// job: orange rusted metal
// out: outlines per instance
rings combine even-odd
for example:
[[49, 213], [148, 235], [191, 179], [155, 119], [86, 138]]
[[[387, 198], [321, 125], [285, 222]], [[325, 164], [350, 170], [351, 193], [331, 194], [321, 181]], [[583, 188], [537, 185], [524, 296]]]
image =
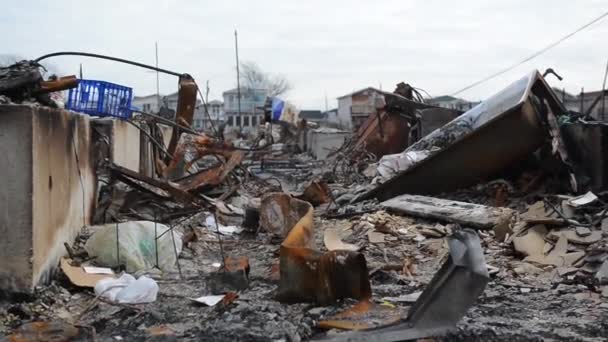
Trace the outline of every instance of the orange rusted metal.
[[353, 306], [331, 317], [319, 321], [318, 326], [323, 329], [359, 330], [364, 330], [371, 329], [376, 327], [385, 326], [399, 322], [402, 317], [402, 312], [398, 309], [385, 306], [374, 303], [370, 300], [363, 300]]
[[43, 341], [66, 342], [75, 340], [78, 337], [87, 338], [81, 335], [85, 332], [72, 325], [60, 321], [44, 322], [33, 322], [24, 324], [17, 329], [14, 334], [10, 335], [7, 340], [9, 342], [34, 342]]
[[189, 205], [199, 201], [197, 198], [187, 192], [177, 188], [166, 181], [145, 176], [139, 173], [112, 163], [109, 167], [113, 174], [122, 181], [130, 185], [148, 192], [153, 193], [162, 197], [172, 197], [178, 202]]
[[366, 151], [370, 152], [379, 158], [387, 154], [392, 154], [401, 152], [408, 146], [409, 132], [410, 126], [407, 119], [398, 115], [391, 115], [383, 110], [379, 113], [370, 115], [358, 130], [358, 135], [356, 147], [365, 147]]
[[364, 256], [357, 252], [342, 250], [337, 250], [324, 253], [312, 249], [314, 240], [313, 215], [313, 209], [310, 203], [293, 198], [285, 194], [278, 193], [265, 197], [265, 203], [268, 207], [276, 209], [281, 217], [300, 218], [290, 230], [280, 248], [279, 272], [280, 276], [277, 298], [284, 302], [315, 302], [321, 304], [328, 304], [344, 298], [366, 299], [371, 297], [371, 290], [366, 263]]
[[547, 101], [553, 112], [558, 113], [566, 112], [564, 107], [539, 73], [535, 71], [511, 85], [436, 131], [409, 147], [404, 153], [430, 150], [435, 146], [440, 147], [437, 152], [430, 153], [428, 157], [418, 161], [410, 167], [357, 199], [360, 200], [375, 197], [381, 200], [386, 200], [405, 193], [414, 194], [432, 194], [450, 191], [475, 184], [491, 177], [529, 155], [539, 148], [549, 136], [545, 118], [537, 103], [539, 98]]
[[311, 182], [305, 189], [301, 195], [295, 197], [299, 199], [310, 203], [315, 206], [331, 202], [331, 191], [328, 186], [325, 182], [315, 180]]
[[187, 133], [183, 133], [180, 138], [172, 158], [167, 166], [163, 171], [164, 178], [175, 179], [181, 177], [196, 161], [204, 156], [213, 154], [222, 156], [227, 159], [231, 158], [234, 148], [231, 143], [224, 142], [208, 136], [204, 134], [198, 135]]
[[68, 76], [62, 77], [56, 80], [48, 81], [42, 81], [40, 84], [40, 88], [38, 92], [45, 93], [61, 91], [77, 87], [79, 82], [75, 75]]
[[307, 215], [310, 209], [310, 219], [312, 223], [312, 209], [309, 203], [300, 200], [294, 199], [288, 194], [284, 193], [271, 193], [262, 197], [260, 209], [260, 225], [262, 229], [279, 237], [285, 238], [292, 229], [298, 222], [302, 218]]
[[[191, 76], [184, 74], [179, 78], [178, 89], [178, 100], [175, 119], [176, 123], [186, 124], [186, 126], [190, 126], [193, 121], [193, 117], [196, 104], [197, 92], [198, 88], [194, 80]], [[168, 150], [169, 154], [173, 155], [176, 149], [181, 133], [179, 126], [174, 126]]]
[[224, 259], [224, 263], [223, 267], [226, 271], [231, 272], [244, 272], [248, 275], [250, 270], [249, 259], [246, 257], [240, 257], [236, 258], [232, 257], [227, 257]]
[[224, 298], [222, 299], [222, 303], [224, 307], [229, 305], [232, 303], [239, 297], [237, 293], [231, 291], [226, 293]]
[[223, 164], [217, 167], [202, 171], [193, 175], [181, 179], [175, 182], [182, 191], [190, 191], [198, 189], [208, 185], [215, 185], [220, 184], [235, 167], [240, 164], [244, 157], [244, 153], [241, 151], [235, 151], [230, 154], [230, 158]]

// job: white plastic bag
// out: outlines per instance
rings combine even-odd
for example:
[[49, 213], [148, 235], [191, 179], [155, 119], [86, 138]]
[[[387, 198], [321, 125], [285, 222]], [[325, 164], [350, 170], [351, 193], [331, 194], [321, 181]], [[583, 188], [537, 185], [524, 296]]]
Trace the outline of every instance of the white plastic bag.
[[129, 274], [125, 273], [117, 279], [108, 277], [100, 280], [95, 284], [94, 291], [96, 296], [100, 296], [114, 302], [116, 301], [116, 295], [131, 283], [135, 281], [135, 278]]
[[94, 289], [96, 295], [107, 299], [113, 302], [133, 304], [146, 303], [154, 302], [156, 300], [159, 288], [157, 284], [153, 279], [143, 276], [136, 280], [134, 277], [129, 274], [123, 274], [120, 278], [116, 279], [112, 278], [105, 278], [97, 282]]
[[125, 264], [127, 272], [135, 272], [152, 268], [156, 265], [156, 246], [158, 246], [158, 265], [161, 270], [172, 270], [176, 264], [176, 250], [178, 256], [182, 249], [182, 235], [176, 231], [170, 232], [168, 227], [160, 223], [156, 223], [157, 236], [161, 236], [155, 245], [155, 223], [150, 221], [131, 221], [118, 224], [118, 240], [119, 250], [118, 257], [116, 252], [117, 242], [117, 227], [115, 223], [103, 225], [89, 238], [85, 245], [85, 249], [90, 256], [96, 257], [96, 261], [104, 266], [113, 267], [119, 264]]

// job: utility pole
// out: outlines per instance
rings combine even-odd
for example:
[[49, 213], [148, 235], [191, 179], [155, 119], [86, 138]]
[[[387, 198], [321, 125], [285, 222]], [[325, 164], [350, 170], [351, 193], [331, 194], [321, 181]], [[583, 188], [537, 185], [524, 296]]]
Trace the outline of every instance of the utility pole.
[[580, 99], [581, 99], [580, 106], [580, 113], [584, 114], [584, 87], [581, 88], [581, 92]]
[[[208, 100], [209, 90], [210, 92], [209, 84], [209, 80], [207, 80], [206, 83], [205, 101], [204, 103], [205, 109], [205, 113], [209, 113], [208, 103], [209, 104]], [[213, 119], [210, 115], [207, 115], [209, 120], [212, 121], [213, 121]], [[213, 122], [211, 122], [210, 121], [209, 125], [213, 126]]]
[[156, 72], [156, 76], [157, 104], [157, 110], [160, 111], [161, 103], [159, 87], [159, 73], [158, 68], [159, 64], [158, 53], [158, 42], [155, 42], [155, 59], [157, 71]]
[[606, 120], [605, 115], [605, 98], [606, 88], [606, 84], [608, 73], [608, 60], [607, 62], [604, 79], [603, 81], [602, 92], [602, 110], [601, 108], [602, 114], [602, 120], [604, 121]]
[[240, 81], [239, 63], [238, 48], [238, 39], [237, 30], [235, 30], [235, 50], [236, 60], [237, 82], [237, 95], [238, 111], [238, 115], [239, 127], [242, 127], [241, 108], [241, 102]]
[[325, 93], [325, 112], [329, 111], [328, 110], [328, 102], [327, 93]]

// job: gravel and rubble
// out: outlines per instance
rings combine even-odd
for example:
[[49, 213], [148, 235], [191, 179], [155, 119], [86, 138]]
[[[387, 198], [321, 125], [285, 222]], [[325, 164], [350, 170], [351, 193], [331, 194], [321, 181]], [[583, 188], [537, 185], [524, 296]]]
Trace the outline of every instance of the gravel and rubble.
[[[196, 239], [187, 243], [180, 257], [182, 277], [176, 272], [163, 273], [155, 272], [148, 273], [161, 286], [157, 302], [143, 305], [114, 304], [96, 300], [92, 291], [74, 287], [60, 271], [49, 286], [40, 288], [30, 297], [4, 299], [0, 307], [0, 333], [7, 334], [25, 322], [61, 320], [83, 327], [94, 327], [98, 340], [152, 340], [231, 341], [236, 340], [259, 341], [297, 341], [310, 339], [325, 333], [316, 327], [318, 321], [353, 304], [352, 299], [327, 307], [317, 307], [313, 304], [283, 304], [274, 299], [277, 286], [270, 276], [273, 265], [277, 262], [280, 241], [265, 232], [245, 232], [239, 235], [221, 237], [224, 255], [248, 257], [251, 268], [249, 288], [238, 293], [238, 298], [226, 306], [205, 307], [189, 299], [209, 293], [212, 273], [217, 272], [216, 263], [221, 260], [220, 244], [215, 233], [199, 218], [191, 219], [179, 229], [195, 231]], [[497, 241], [492, 230], [479, 232], [492, 278], [485, 292], [454, 332], [435, 339], [447, 341], [548, 341], [552, 340], [603, 341], [608, 334], [608, 300], [604, 289], [578, 269], [569, 270], [557, 267], [524, 262], [509, 243]], [[378, 209], [369, 213], [354, 214], [348, 218], [328, 219], [317, 213], [315, 217], [315, 244], [323, 250], [323, 232], [327, 229], [337, 229], [343, 241], [360, 246], [367, 260], [374, 301], [388, 303], [406, 312], [412, 301], [408, 296], [424, 289], [447, 255], [445, 237], [451, 230], [450, 224], [396, 215]], [[602, 240], [587, 249], [601, 252], [608, 240], [605, 233]], [[382, 233], [383, 243], [371, 243], [368, 232]], [[588, 260], [601, 264], [605, 258], [600, 252], [595, 252]], [[73, 249], [88, 239], [85, 230]]]

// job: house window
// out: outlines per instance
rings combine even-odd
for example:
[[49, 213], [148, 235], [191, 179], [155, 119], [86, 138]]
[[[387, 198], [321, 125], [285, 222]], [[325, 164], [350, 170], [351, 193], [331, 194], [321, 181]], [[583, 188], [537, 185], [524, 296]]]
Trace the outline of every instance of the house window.
[[244, 127], [248, 127], [249, 125], [249, 116], [245, 116], [244, 118], [243, 116], [243, 125]]
[[234, 123], [233, 118], [233, 116], [229, 116], [227, 121], [227, 125], [231, 127], [232, 127]]
[[252, 125], [253, 127], [257, 126], [257, 116], [252, 116]]
[[236, 118], [236, 126], [239, 127], [241, 126], [241, 118], [242, 117], [238, 116]]

